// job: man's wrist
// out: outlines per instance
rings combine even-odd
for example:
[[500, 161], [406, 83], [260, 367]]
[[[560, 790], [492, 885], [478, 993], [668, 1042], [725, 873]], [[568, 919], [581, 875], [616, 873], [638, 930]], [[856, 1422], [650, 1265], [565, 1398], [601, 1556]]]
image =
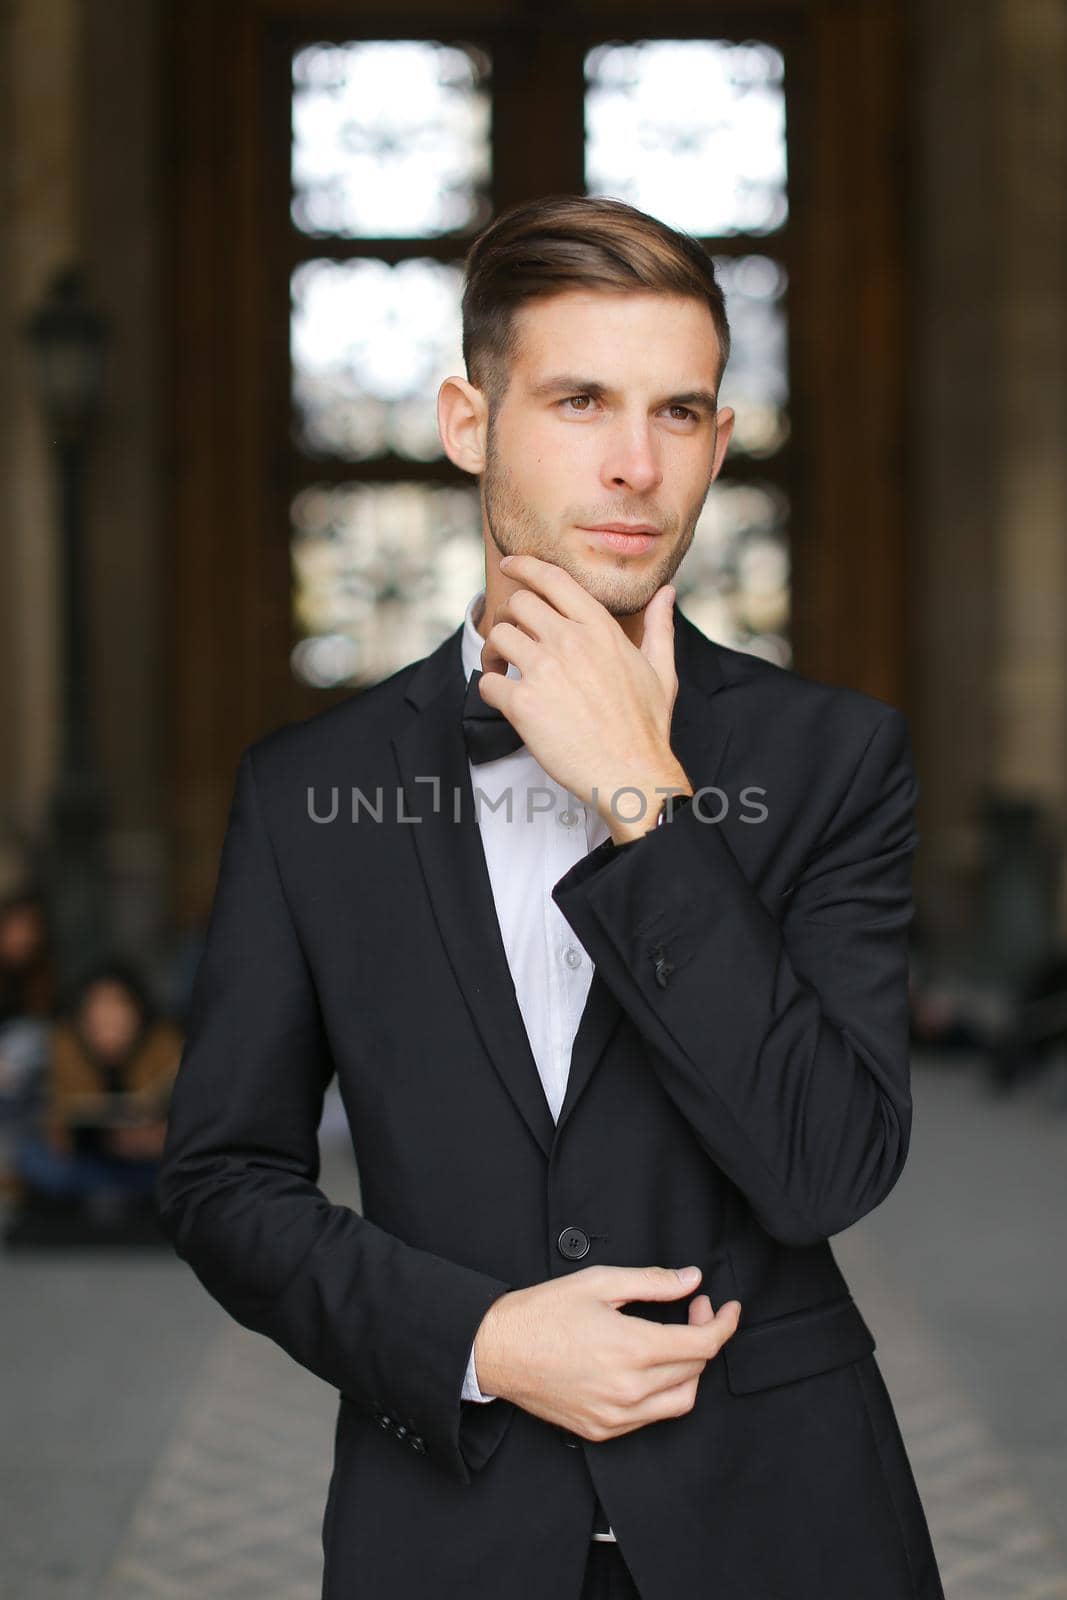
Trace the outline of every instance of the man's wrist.
[[608, 797], [601, 813], [610, 830], [612, 840], [617, 845], [630, 843], [653, 831], [670, 817], [674, 805], [680, 797], [693, 798], [693, 786], [683, 768], [677, 767], [648, 783], [640, 782], [624, 786]]
[[502, 1386], [505, 1380], [499, 1367], [497, 1331], [500, 1305], [510, 1296], [505, 1293], [489, 1306], [475, 1334], [471, 1352], [471, 1357], [479, 1389], [485, 1394], [497, 1398], [503, 1397]]

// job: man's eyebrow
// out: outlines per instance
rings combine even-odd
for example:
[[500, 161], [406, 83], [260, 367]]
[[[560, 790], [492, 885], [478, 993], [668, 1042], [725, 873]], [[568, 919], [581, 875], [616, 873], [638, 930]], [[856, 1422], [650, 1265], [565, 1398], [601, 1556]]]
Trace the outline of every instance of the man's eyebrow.
[[529, 388], [530, 395], [534, 398], [546, 398], [554, 394], [588, 394], [600, 399], [610, 392], [606, 386], [596, 380], [574, 375], [559, 374], [547, 377]]
[[717, 408], [717, 396], [714, 392], [701, 388], [668, 397], [662, 404], [677, 404], [703, 407], [711, 412], [715, 412]]
[[[558, 374], [546, 378], [529, 387], [529, 393], [534, 399], [548, 398], [555, 394], [571, 395], [582, 394], [601, 399], [611, 396], [613, 392], [610, 387], [596, 380], [568, 374]], [[701, 387], [682, 392], [663, 397], [656, 406], [673, 405], [702, 406], [710, 412], [715, 412], [717, 408], [717, 394]]]

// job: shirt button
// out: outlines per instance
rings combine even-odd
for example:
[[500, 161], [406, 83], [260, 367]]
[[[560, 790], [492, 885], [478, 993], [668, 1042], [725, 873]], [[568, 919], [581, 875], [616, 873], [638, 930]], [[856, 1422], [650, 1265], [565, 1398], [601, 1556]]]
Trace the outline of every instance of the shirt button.
[[564, 958], [568, 966], [574, 969], [578, 968], [582, 962], [582, 956], [580, 951], [576, 947], [572, 946], [565, 951]]
[[577, 825], [580, 819], [579, 813], [572, 809], [565, 809], [558, 814], [558, 820], [561, 825], [567, 827], [573, 827]]
[[584, 1258], [590, 1249], [590, 1241], [588, 1236], [582, 1229], [575, 1227], [567, 1227], [560, 1233], [558, 1240], [558, 1248], [562, 1256], [569, 1260], [578, 1260]]

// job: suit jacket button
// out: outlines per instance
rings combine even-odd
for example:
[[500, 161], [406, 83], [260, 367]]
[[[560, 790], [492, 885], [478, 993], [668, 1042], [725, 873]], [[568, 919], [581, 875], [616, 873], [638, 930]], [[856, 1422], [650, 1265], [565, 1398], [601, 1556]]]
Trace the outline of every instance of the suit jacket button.
[[384, 1412], [379, 1412], [376, 1417], [379, 1426], [384, 1430], [393, 1427], [393, 1420], [389, 1415]]
[[419, 1453], [426, 1453], [426, 1448], [425, 1442], [421, 1437], [416, 1434], [409, 1437], [409, 1445]]
[[579, 1260], [585, 1257], [590, 1249], [590, 1243], [588, 1235], [581, 1229], [576, 1227], [568, 1227], [561, 1232], [558, 1239], [558, 1248], [562, 1256], [569, 1260]]
[[403, 1423], [397, 1423], [394, 1430], [396, 1437], [401, 1440], [405, 1439], [408, 1436], [409, 1432], [408, 1428]]

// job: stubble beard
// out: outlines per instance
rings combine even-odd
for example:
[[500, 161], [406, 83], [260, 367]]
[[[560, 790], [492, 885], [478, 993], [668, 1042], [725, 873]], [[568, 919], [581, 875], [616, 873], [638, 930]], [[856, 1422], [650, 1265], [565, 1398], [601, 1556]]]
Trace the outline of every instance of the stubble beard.
[[[660, 536], [668, 544], [665, 553], [653, 566], [636, 573], [628, 557], [619, 555], [610, 569], [602, 562], [595, 568], [583, 564], [576, 544], [568, 542], [567, 534], [552, 529], [520, 495], [508, 466], [500, 457], [491, 425], [488, 433], [485, 465], [481, 478], [482, 503], [491, 538], [500, 554], [531, 554], [565, 570], [615, 618], [630, 616], [644, 609], [658, 589], [670, 582], [690, 547], [711, 480], [690, 516], [684, 536], [679, 540], [669, 521]], [[621, 513], [605, 516], [602, 520], [629, 520]]]

